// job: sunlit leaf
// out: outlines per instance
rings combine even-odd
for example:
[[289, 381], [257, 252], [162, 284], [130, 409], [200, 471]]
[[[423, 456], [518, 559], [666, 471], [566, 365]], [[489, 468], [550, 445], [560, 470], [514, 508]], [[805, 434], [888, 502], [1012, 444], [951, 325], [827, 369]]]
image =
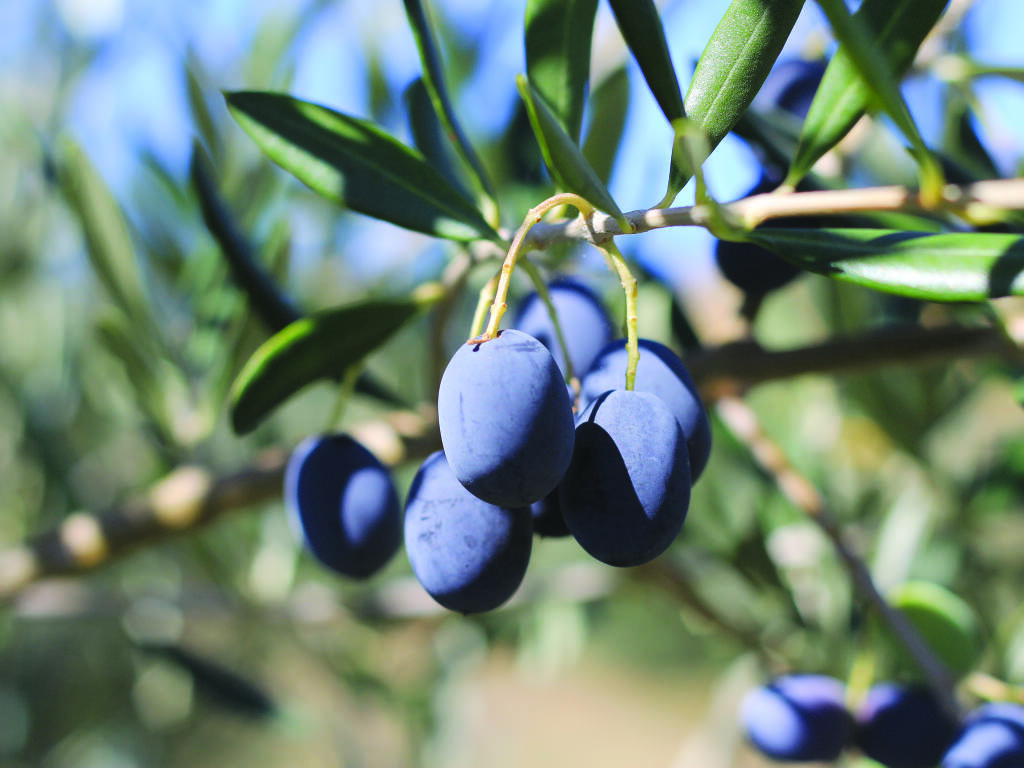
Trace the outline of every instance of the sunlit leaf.
[[842, 139], [869, 107], [877, 104], [888, 112], [902, 132], [917, 146], [923, 147], [923, 143], [899, 91], [898, 80], [910, 65], [923, 39], [941, 14], [948, 0], [866, 0], [851, 18], [841, 3], [835, 5], [829, 0], [821, 0], [820, 4], [827, 14], [841, 46], [829, 64], [807, 115], [787, 180], [791, 185], [804, 176], [819, 158]]
[[[733, 0], [708, 42], [698, 62], [685, 101], [686, 116], [706, 134], [708, 152], [712, 151], [736, 124], [749, 107], [765, 80], [790, 34], [805, 0]], [[688, 179], [695, 169], [682, 166], [682, 177]], [[677, 156], [677, 162], [688, 159]]]
[[844, 281], [907, 297], [936, 301], [982, 301], [995, 297], [1024, 294], [1024, 236], [998, 233], [930, 233], [869, 229], [841, 229], [801, 230], [760, 228], [749, 233], [750, 239], [805, 269]]
[[438, 46], [421, 0], [404, 0], [405, 9], [420, 55], [423, 72], [423, 80], [434, 106], [437, 115], [458, 152], [471, 170], [476, 184], [492, 206], [496, 204], [497, 195], [487, 173], [455, 115], [454, 108], [445, 83]]
[[599, 209], [619, 219], [623, 218], [622, 213], [600, 178], [584, 157], [581, 150], [564, 131], [555, 116], [539, 94], [532, 87], [524, 75], [518, 75], [517, 82], [518, 91], [527, 107], [531, 123], [549, 170], [560, 186], [583, 197]]
[[228, 105], [238, 122], [272, 160], [323, 196], [359, 212], [417, 231], [461, 241], [484, 239], [501, 242], [500, 237], [487, 223], [473, 204], [450, 185], [419, 153], [398, 141], [373, 123], [282, 94], [255, 92], [238, 92], [227, 95]]
[[602, 181], [609, 182], [622, 138], [628, 108], [630, 91], [628, 73], [624, 67], [613, 71], [595, 87], [591, 95], [589, 125], [582, 150], [584, 156]]
[[525, 30], [525, 43], [527, 75], [532, 85], [546, 100], [565, 131], [575, 142], [579, 142], [590, 67], [591, 43], [598, 0], [527, 0]]

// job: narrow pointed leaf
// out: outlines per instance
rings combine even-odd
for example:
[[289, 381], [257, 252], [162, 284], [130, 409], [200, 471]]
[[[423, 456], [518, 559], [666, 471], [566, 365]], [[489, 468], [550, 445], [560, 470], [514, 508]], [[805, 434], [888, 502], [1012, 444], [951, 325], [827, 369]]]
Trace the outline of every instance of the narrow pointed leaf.
[[228, 106], [238, 122], [271, 159], [321, 195], [354, 210], [416, 231], [460, 241], [483, 239], [501, 242], [499, 237], [472, 203], [451, 186], [426, 160], [423, 155], [401, 143], [371, 122], [281, 94], [258, 92], [238, 92], [227, 95]]
[[590, 101], [591, 105], [588, 131], [582, 148], [583, 154], [601, 180], [607, 184], [610, 180], [623, 134], [628, 107], [630, 92], [628, 73], [624, 67], [613, 71], [593, 89]]
[[616, 218], [624, 228], [628, 229], [622, 213], [597, 173], [586, 160], [581, 150], [564, 131], [555, 116], [539, 94], [532, 87], [524, 75], [518, 75], [517, 86], [528, 111], [530, 122], [541, 148], [547, 167], [560, 186], [583, 197], [596, 207]]
[[620, 31], [666, 119], [670, 122], [686, 116], [683, 100], [659, 13], [653, 0], [608, 0]]
[[222, 664], [179, 645], [151, 642], [140, 642], [140, 649], [163, 656], [187, 672], [191, 677], [198, 691], [212, 702], [236, 714], [256, 718], [264, 718], [274, 716], [278, 709], [274, 700], [262, 686]]
[[215, 160], [221, 161], [222, 144], [216, 123], [211, 112], [204, 89], [197, 71], [198, 65], [194, 56], [190, 54], [188, 58], [189, 63], [184, 67], [184, 73], [189, 109], [193, 122], [207, 148]]
[[61, 188], [69, 204], [80, 223], [85, 237], [87, 254], [98, 277], [117, 305], [144, 330], [153, 326], [143, 281], [125, 218], [120, 207], [99, 174], [79, 147], [71, 141], [64, 143], [59, 173]]
[[415, 147], [422, 153], [429, 163], [445, 177], [453, 187], [468, 196], [463, 184], [456, 171], [449, 152], [449, 145], [444, 136], [442, 127], [438, 119], [425, 84], [420, 77], [407, 87], [403, 96], [407, 112], [409, 125]]
[[1024, 295], [1024, 236], [998, 233], [928, 233], [888, 230], [848, 229], [799, 230], [760, 228], [749, 233], [751, 240], [805, 269], [844, 281], [907, 297], [935, 301], [981, 301], [1006, 295]]
[[544, 97], [563, 128], [573, 141], [579, 142], [590, 67], [591, 45], [598, 0], [527, 0], [525, 30], [525, 43], [527, 75], [531, 84]]
[[367, 301], [312, 314], [292, 323], [259, 347], [242, 370], [233, 385], [231, 399], [231, 421], [236, 433], [243, 434], [252, 430], [278, 406], [307, 385], [323, 378], [337, 378], [381, 345], [395, 332], [419, 313], [429, 302], [412, 299], [382, 299]]
[[[686, 116], [682, 95], [669, 50], [661, 18], [653, 0], [608, 0], [621, 34], [665, 117], [671, 123]], [[677, 159], [677, 150], [673, 148], [669, 172], [668, 190], [663, 204], [668, 205], [687, 182], [689, 176], [684, 172], [685, 164]]]
[[794, 183], [805, 175], [819, 158], [838, 143], [869, 108], [876, 105], [884, 108], [893, 118], [899, 128], [915, 145], [923, 143], [899, 92], [898, 81], [911, 64], [919, 46], [942, 12], [949, 0], [866, 0], [852, 18], [843, 6], [821, 3], [840, 42], [840, 47], [827, 69], [807, 115], [787, 182]]
[[943, 146], [956, 162], [963, 166], [970, 176], [962, 181], [950, 177], [951, 183], [969, 183], [977, 180], [998, 178], [1000, 174], [995, 164], [975, 130], [970, 118], [971, 111], [968, 99], [964, 94], [954, 89], [950, 89], [947, 94], [944, 119], [945, 120]]
[[472, 171], [475, 183], [492, 206], [496, 204], [497, 195], [485, 169], [456, 118], [453, 105], [446, 86], [437, 43], [421, 0], [404, 0], [405, 9], [420, 56], [424, 82], [438, 117], [455, 146], [457, 151]]
[[[686, 116], [701, 128], [707, 136], [709, 153], [714, 149], [743, 116], [767, 77], [789, 35], [804, 4], [804, 0], [733, 0], [712, 35], [699, 60], [685, 100]], [[686, 180], [693, 174], [694, 169], [683, 166], [682, 175]], [[686, 161], [683, 157], [677, 155], [677, 160]]]
[[300, 317], [301, 313], [282, 292], [268, 272], [256, 259], [251, 247], [236, 224], [216, 186], [211, 164], [202, 147], [197, 142], [194, 146], [190, 171], [193, 184], [198, 194], [202, 216], [207, 227], [220, 247], [236, 284], [244, 291], [254, 312], [272, 333], [280, 330]]

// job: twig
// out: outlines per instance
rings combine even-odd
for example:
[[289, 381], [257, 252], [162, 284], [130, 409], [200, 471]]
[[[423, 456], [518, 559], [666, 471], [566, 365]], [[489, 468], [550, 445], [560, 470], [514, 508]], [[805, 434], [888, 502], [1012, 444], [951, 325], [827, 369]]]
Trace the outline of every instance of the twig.
[[711, 402], [760, 383], [807, 374], [833, 374], [866, 371], [897, 365], [918, 365], [949, 360], [995, 356], [1008, 358], [1021, 356], [1021, 351], [1007, 340], [1001, 329], [990, 327], [971, 328], [953, 324], [932, 328], [923, 328], [918, 326], [882, 328], [852, 336], [831, 338], [821, 343], [789, 350], [768, 351], [752, 340], [739, 341], [703, 350], [686, 359], [687, 367], [707, 401]]
[[756, 414], [745, 402], [733, 397], [724, 397], [717, 402], [718, 414], [733, 433], [746, 444], [758, 465], [771, 476], [785, 497], [821, 528], [831, 542], [850, 576], [855, 589], [878, 613], [919, 666], [929, 687], [945, 710], [958, 721], [960, 710], [953, 693], [953, 679], [948, 671], [904, 614], [892, 608], [878, 590], [865, 563], [847, 541], [838, 522], [812, 483], [790, 464], [782, 448], [763, 432]]
[[[970, 215], [974, 209], [1024, 210], [1024, 179], [984, 181], [962, 186], [946, 184], [937, 208], [926, 206], [917, 190], [894, 186], [787, 193], [763, 193], [718, 206], [721, 215], [752, 228], [770, 219], [800, 216], [829, 216], [837, 214], [880, 212], [928, 213], [938, 210], [960, 215]], [[597, 212], [588, 221], [566, 220], [537, 223], [525, 240], [523, 250], [543, 249], [558, 241], [582, 241], [598, 243], [615, 236], [640, 233], [668, 227], [695, 225], [710, 226], [712, 211], [708, 205], [632, 211], [624, 215], [633, 228], [633, 232], [626, 234], [611, 216]]]

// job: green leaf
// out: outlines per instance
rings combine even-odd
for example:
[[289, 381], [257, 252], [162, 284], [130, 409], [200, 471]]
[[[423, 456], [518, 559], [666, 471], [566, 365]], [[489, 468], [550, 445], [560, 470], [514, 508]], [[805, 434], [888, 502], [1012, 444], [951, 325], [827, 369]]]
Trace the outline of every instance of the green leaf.
[[530, 122], [541, 148], [547, 167], [560, 186], [585, 198], [597, 208], [615, 217], [624, 229], [630, 229], [623, 215], [601, 179], [583, 156], [582, 151], [562, 128], [552, 111], [523, 75], [517, 75], [517, 87], [529, 114]]
[[1000, 174], [994, 162], [971, 124], [971, 107], [968, 95], [951, 87], [947, 92], [945, 103], [943, 147], [956, 163], [964, 169], [965, 177], [961, 179], [950, 177], [950, 182], [961, 184], [984, 179], [998, 178]]
[[496, 211], [497, 195], [486, 171], [455, 116], [454, 109], [446, 87], [437, 43], [421, 0], [404, 0], [404, 5], [420, 56], [424, 82], [438, 117], [459, 154], [472, 171], [474, 180], [490, 206]]
[[622, 138], [629, 101], [630, 90], [628, 74], [624, 67], [620, 67], [611, 73], [592, 90], [589, 125], [585, 141], [582, 148], [583, 154], [600, 179], [607, 184], [609, 182]]
[[239, 92], [226, 95], [228, 106], [238, 122], [272, 160], [320, 194], [351, 209], [416, 231], [460, 241], [486, 239], [498, 243], [503, 242], [469, 200], [452, 187], [419, 153], [398, 141], [371, 122], [339, 113], [330, 109], [281, 94], [258, 92]]
[[366, 301], [312, 314], [289, 325], [258, 348], [238, 376], [232, 388], [231, 399], [231, 421], [236, 433], [243, 434], [252, 430], [276, 408], [291, 396], [309, 384], [322, 378], [337, 378], [377, 348], [437, 297], [425, 299], [382, 299]]
[[[683, 100], [660, 16], [653, 0], [608, 0], [621, 34], [665, 117], [671, 123], [686, 116]], [[663, 205], [669, 205], [688, 180], [688, 175], [680, 168], [685, 168], [685, 164], [677, 160], [675, 147], [670, 165], [668, 188]]]
[[[903, 584], [887, 596], [892, 607], [903, 613], [937, 656], [958, 679], [974, 668], [983, 650], [982, 634], [977, 617], [968, 603], [954, 593], [937, 584], [921, 581], [912, 581]], [[906, 667], [917, 669], [916, 661], [897, 640], [892, 643], [892, 649], [897, 659]]]
[[278, 331], [300, 317], [300, 312], [280, 290], [265, 268], [257, 261], [248, 242], [242, 234], [217, 189], [211, 162], [198, 142], [194, 144], [190, 172], [193, 184], [198, 194], [202, 216], [207, 227], [219, 245], [235, 282], [245, 293], [253, 310], [271, 331]]
[[425, 84], [421, 78], [417, 78], [406, 89], [403, 96], [414, 145], [434, 168], [438, 170], [451, 184], [463, 194], [467, 194], [449, 155], [449, 146], [444, 137], [442, 127], [435, 112]]
[[[708, 42], [698, 62], [685, 101], [687, 117], [701, 128], [707, 136], [709, 152], [713, 150], [743, 116], [767, 77], [789, 35], [804, 4], [804, 0], [733, 0]], [[696, 169], [684, 165], [681, 170], [682, 178], [688, 179]], [[677, 153], [677, 160], [687, 161]]]
[[194, 124], [208, 150], [218, 163], [222, 158], [222, 142], [207, 100], [201, 77], [197, 72], [199, 68], [198, 60], [193, 53], [189, 52], [184, 72], [189, 109]]
[[921, 42], [940, 16], [948, 0], [865, 0], [858, 12], [851, 18], [843, 6], [821, 2], [841, 46], [827, 68], [804, 123], [798, 146], [786, 183], [793, 184], [805, 175], [819, 158], [838, 143], [873, 103], [881, 106], [892, 116], [898, 127], [915, 145], [924, 146], [898, 88], [898, 80], [911, 64]]
[[573, 141], [579, 142], [590, 67], [591, 44], [598, 0], [528, 0], [525, 19], [525, 46], [527, 75], [531, 84], [544, 97], [563, 128]]
[[97, 275], [115, 302], [130, 318], [144, 329], [153, 327], [142, 276], [135, 255], [126, 221], [118, 204], [96, 170], [76, 144], [68, 139], [62, 147], [62, 162], [59, 167], [59, 177], [62, 191], [80, 223], [86, 240], [87, 254]]
[[608, 0], [620, 31], [660, 108], [669, 122], [686, 116], [684, 104], [659, 13], [653, 0]]
[[751, 241], [808, 270], [844, 281], [907, 297], [935, 301], [981, 301], [1002, 296], [1024, 294], [1024, 236], [998, 233], [926, 233], [907, 231], [868, 229], [834, 229], [806, 230], [759, 228], [747, 234]]

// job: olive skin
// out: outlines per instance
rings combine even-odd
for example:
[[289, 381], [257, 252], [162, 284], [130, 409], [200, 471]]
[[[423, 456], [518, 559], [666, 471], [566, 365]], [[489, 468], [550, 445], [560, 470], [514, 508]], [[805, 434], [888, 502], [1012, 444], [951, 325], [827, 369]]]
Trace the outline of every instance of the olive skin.
[[367, 578], [384, 566], [396, 552], [401, 542], [401, 518], [398, 497], [389, 472], [366, 448], [345, 433], [307, 437], [292, 453], [285, 471], [284, 496], [291, 527], [307, 548], [322, 564], [342, 575], [354, 578]]
[[548, 350], [533, 337], [516, 330], [506, 330], [490, 341], [462, 345], [451, 359], [442, 377], [438, 398], [438, 421], [444, 453], [456, 477], [470, 492], [488, 503], [507, 507], [528, 506], [555, 490], [571, 458], [574, 438], [572, 406], [564, 379]]
[[[665, 403], [676, 418], [686, 438], [692, 483], [700, 477], [709, 459], [711, 450], [711, 430], [706, 411], [700, 399], [697, 388], [681, 359], [669, 347], [649, 339], [640, 339], [638, 343], [639, 355], [634, 387], [635, 391], [653, 393]], [[581, 402], [586, 406], [605, 391], [624, 387], [627, 361], [626, 342], [620, 339], [611, 343], [604, 348], [581, 382]]]
[[689, 462], [683, 433], [668, 407], [654, 395], [638, 391], [613, 390], [600, 396], [585, 409], [578, 421], [574, 453], [569, 467], [559, 487], [559, 496], [565, 523], [576, 540], [590, 555], [607, 564], [621, 567], [636, 566], [650, 561], [663, 552], [678, 535], [688, 511], [691, 487]]
[[795, 762], [835, 761], [849, 742], [853, 729], [853, 720], [844, 705], [845, 688], [839, 680], [824, 675], [808, 674], [785, 675], [747, 694], [741, 708], [741, 719], [747, 738], [760, 752], [773, 759]]
[[466, 614], [492, 610], [508, 600], [518, 587], [526, 572], [532, 548], [532, 522], [529, 507], [507, 508], [486, 503], [467, 491], [454, 475], [443, 452], [437, 451], [426, 459], [415, 476], [406, 503], [404, 527], [406, 551], [415, 576], [431, 597], [450, 610]]

